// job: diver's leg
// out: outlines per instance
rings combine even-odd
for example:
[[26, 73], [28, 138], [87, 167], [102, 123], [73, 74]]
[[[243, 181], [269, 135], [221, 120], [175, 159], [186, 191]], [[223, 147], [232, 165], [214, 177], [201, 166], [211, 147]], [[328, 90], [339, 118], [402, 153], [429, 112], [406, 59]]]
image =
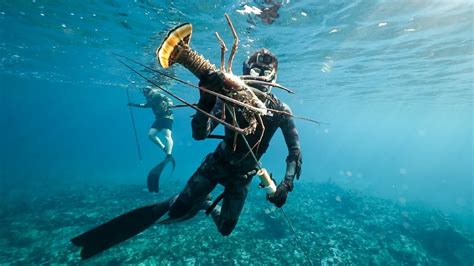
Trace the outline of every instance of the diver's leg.
[[183, 190], [172, 204], [169, 213], [169, 218], [174, 219], [186, 216], [188, 220], [190, 218], [197, 214], [198, 211], [207, 208], [209, 193], [217, 186], [217, 182], [211, 180], [207, 177], [209, 173], [208, 164], [205, 162], [209, 160], [207, 159], [203, 164], [193, 175], [188, 181], [187, 184]]
[[165, 150], [165, 146], [162, 142], [157, 135], [158, 131], [158, 129], [151, 127], [148, 133], [148, 135], [149, 139], [153, 142], [160, 147], [161, 150]]
[[227, 236], [231, 234], [237, 223], [245, 202], [248, 193], [249, 187], [249, 183], [244, 183], [234, 184], [226, 187], [226, 191], [223, 199], [222, 208], [217, 205], [211, 213], [211, 215], [219, 231], [223, 236]]
[[163, 131], [164, 136], [166, 143], [164, 150], [165, 150], [166, 154], [172, 154], [173, 146], [172, 131], [170, 129], [164, 128]]

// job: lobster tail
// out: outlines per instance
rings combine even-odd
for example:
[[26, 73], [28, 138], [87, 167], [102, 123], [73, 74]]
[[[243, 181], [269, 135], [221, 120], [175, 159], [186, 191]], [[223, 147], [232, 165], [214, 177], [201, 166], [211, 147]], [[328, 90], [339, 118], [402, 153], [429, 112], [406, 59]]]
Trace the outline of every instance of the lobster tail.
[[175, 61], [181, 51], [178, 47], [183, 45], [187, 46], [189, 44], [192, 34], [192, 25], [189, 23], [184, 23], [170, 31], [160, 46], [156, 51], [156, 56], [160, 64], [163, 68], [167, 68], [171, 66]]
[[175, 63], [179, 63], [192, 72], [196, 77], [200, 78], [206, 72], [216, 69], [214, 65], [212, 64], [201, 55], [196, 52], [189, 47], [189, 43], [192, 35], [192, 25], [189, 23], [185, 23], [171, 30], [160, 46], [156, 51], [157, 58], [163, 68], [167, 68]]

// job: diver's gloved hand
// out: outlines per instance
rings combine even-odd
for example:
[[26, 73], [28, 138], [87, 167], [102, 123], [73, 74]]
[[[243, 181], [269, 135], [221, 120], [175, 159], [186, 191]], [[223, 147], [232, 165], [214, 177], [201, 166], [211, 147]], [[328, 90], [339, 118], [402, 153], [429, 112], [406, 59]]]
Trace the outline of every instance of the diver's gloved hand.
[[301, 172], [302, 160], [302, 156], [301, 152], [297, 152], [288, 156], [286, 160], [287, 167], [286, 168], [285, 179], [289, 179], [294, 180], [294, 178], [299, 179]]
[[211, 70], [201, 75], [199, 84], [200, 88], [202, 86], [210, 90], [216, 91], [224, 87], [224, 73], [221, 71], [213, 71]]
[[[199, 84], [199, 87], [203, 87], [209, 90], [216, 91], [220, 90], [224, 85], [224, 73], [220, 71], [209, 71], [201, 76]], [[216, 102], [216, 96], [210, 94], [200, 90], [200, 98], [197, 106], [207, 112], [210, 112], [214, 106]]]
[[278, 185], [276, 191], [273, 195], [269, 196], [267, 196], [267, 199], [277, 207], [280, 208], [285, 204], [288, 196], [288, 192], [293, 190], [293, 182], [290, 180], [285, 179]]

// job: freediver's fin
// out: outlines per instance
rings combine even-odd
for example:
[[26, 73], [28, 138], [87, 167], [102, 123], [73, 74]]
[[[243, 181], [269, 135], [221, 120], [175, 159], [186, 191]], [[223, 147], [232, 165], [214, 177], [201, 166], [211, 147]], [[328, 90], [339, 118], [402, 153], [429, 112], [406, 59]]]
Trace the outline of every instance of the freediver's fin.
[[158, 194], [159, 188], [159, 180], [162, 172], [166, 164], [166, 161], [162, 161], [151, 170], [150, 171], [147, 177], [147, 184], [149, 192], [157, 192]]
[[170, 160], [172, 164], [172, 171], [174, 172], [176, 166], [176, 162], [173, 156], [171, 154], [170, 156]]
[[138, 208], [117, 217], [97, 227], [71, 239], [71, 242], [75, 245], [82, 248], [80, 255], [82, 259], [86, 259], [95, 255], [140, 233], [155, 223], [159, 219], [169, 210], [170, 200], [167, 200], [156, 204]]
[[174, 217], [176, 218], [169, 217], [158, 222], [158, 224], [171, 224], [181, 222], [192, 218], [194, 215], [192, 216], [188, 214], [185, 215], [180, 217]]
[[171, 224], [180, 222], [188, 220], [195, 216], [201, 209], [200, 208], [196, 208], [189, 211], [189, 212], [182, 216], [178, 217], [168, 217], [158, 222], [158, 224]]
[[163, 171], [166, 165], [170, 162], [172, 163], [172, 172], [174, 172], [176, 166], [176, 162], [173, 156], [169, 154], [163, 161], [158, 164], [151, 170], [150, 171], [147, 178], [147, 184], [149, 192], [159, 192], [159, 181], [161, 174]]

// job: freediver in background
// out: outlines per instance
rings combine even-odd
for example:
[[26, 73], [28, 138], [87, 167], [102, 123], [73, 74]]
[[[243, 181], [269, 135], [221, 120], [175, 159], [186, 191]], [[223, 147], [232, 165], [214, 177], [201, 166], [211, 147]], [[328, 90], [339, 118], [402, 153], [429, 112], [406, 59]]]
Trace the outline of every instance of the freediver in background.
[[[129, 102], [128, 106], [143, 108], [151, 108], [155, 116], [155, 120], [149, 130], [148, 135], [149, 139], [163, 150], [166, 155], [163, 161], [157, 164], [149, 173], [147, 181], [148, 188], [150, 192], [159, 192], [159, 178], [164, 168], [168, 162], [172, 162], [174, 171], [175, 163], [172, 153], [173, 148], [172, 127], [174, 118], [173, 113], [173, 103], [171, 99], [150, 86], [146, 86], [143, 90], [143, 94], [146, 100], [146, 103], [137, 104]], [[163, 132], [164, 144], [158, 136], [159, 132]]]
[[[183, 221], [192, 218], [201, 210], [205, 210], [212, 218], [221, 234], [227, 236], [234, 230], [244, 205], [252, 178], [256, 173], [258, 162], [266, 151], [275, 132], [281, 128], [288, 150], [285, 173], [273, 196], [266, 196], [269, 201], [279, 208], [286, 203], [289, 192], [293, 190], [293, 180], [300, 177], [302, 161], [299, 138], [293, 117], [279, 113], [275, 113], [271, 116], [263, 116], [264, 132], [262, 126], [258, 126], [256, 132], [245, 137], [256, 158], [253, 157], [242, 135], [238, 135], [226, 127], [224, 139], [213, 152], [207, 155], [202, 163], [188, 181], [181, 193], [159, 203], [135, 209], [76, 237], [71, 240], [76, 246], [83, 247], [81, 251], [81, 257], [85, 259], [105, 250], [141, 232], [152, 225], [167, 213], [166, 218], [159, 222], [165, 224]], [[278, 59], [266, 49], [260, 49], [250, 56], [243, 66], [243, 74], [258, 77], [263, 77], [266, 81], [275, 82], [277, 77]], [[192, 119], [192, 128], [193, 138], [204, 141], [218, 124], [202, 113], [198, 111]], [[214, 91], [220, 91], [224, 86], [224, 74], [219, 71], [212, 71], [201, 76], [199, 85]], [[218, 116], [223, 109], [220, 101], [213, 95], [201, 91], [198, 107], [207, 112], [211, 112]], [[268, 96], [264, 101], [267, 108], [274, 109], [291, 113], [290, 108], [270, 92], [271, 87], [261, 85], [255, 87]], [[249, 124], [239, 110], [235, 113], [224, 109], [226, 122], [232, 123], [234, 114], [239, 126], [243, 128]], [[224, 191], [213, 203], [209, 195], [215, 188], [217, 184], [224, 185]], [[222, 207], [216, 204], [222, 199]], [[255, 145], [261, 139], [260, 145]], [[234, 141], [236, 145], [234, 150]]]

